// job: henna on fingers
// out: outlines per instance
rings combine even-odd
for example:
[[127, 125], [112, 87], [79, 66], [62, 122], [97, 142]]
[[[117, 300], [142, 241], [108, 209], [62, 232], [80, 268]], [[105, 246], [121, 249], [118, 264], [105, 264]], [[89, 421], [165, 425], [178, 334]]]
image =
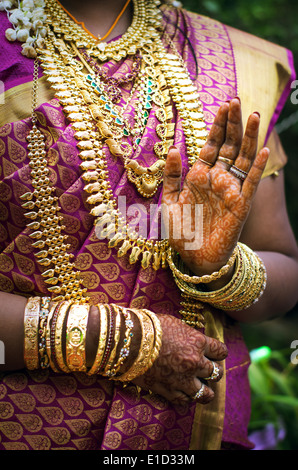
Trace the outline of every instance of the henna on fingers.
[[[177, 148], [170, 148], [164, 171], [164, 182], [162, 203], [168, 209], [163, 212], [165, 223], [169, 228], [169, 241], [172, 248], [178, 252], [183, 261], [195, 275], [210, 274], [225, 265], [232, 254], [239, 239], [245, 222], [249, 213], [254, 195], [259, 183], [269, 155], [269, 150], [264, 147], [257, 156], [258, 137], [260, 118], [259, 113], [253, 113], [249, 118], [243, 135], [241, 104], [239, 99], [234, 99], [229, 103], [224, 103], [219, 109], [205, 145], [201, 151], [200, 158], [189, 171], [181, 188], [181, 158]], [[192, 209], [198, 205], [202, 205], [201, 215], [203, 224], [202, 243], [192, 249], [188, 248], [195, 238], [196, 216], [195, 210], [184, 212], [185, 205], [190, 205]], [[180, 238], [175, 235], [175, 226], [183, 227]], [[220, 157], [228, 160], [230, 164], [218, 159]], [[212, 167], [203, 162], [212, 163]], [[231, 267], [229, 275], [233, 272]]]

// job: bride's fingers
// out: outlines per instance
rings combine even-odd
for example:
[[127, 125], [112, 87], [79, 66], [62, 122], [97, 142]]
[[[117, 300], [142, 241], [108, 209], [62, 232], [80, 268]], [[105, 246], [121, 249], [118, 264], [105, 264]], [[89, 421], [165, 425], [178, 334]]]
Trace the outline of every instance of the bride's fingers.
[[[223, 157], [231, 161], [231, 164], [236, 159], [239, 153], [241, 146], [243, 135], [242, 115], [241, 110], [241, 104], [239, 98], [234, 98], [232, 101], [231, 99], [226, 128], [226, 135], [225, 140], [222, 146], [219, 150], [219, 156]], [[230, 163], [222, 161], [217, 159], [215, 165], [226, 170], [229, 169]]]
[[168, 153], [164, 170], [163, 179], [163, 184], [162, 203], [168, 205], [172, 204], [177, 202], [180, 194], [181, 187], [182, 167], [181, 156], [179, 152], [176, 147], [172, 147]]
[[246, 200], [251, 200], [255, 192], [260, 181], [267, 162], [269, 157], [269, 153], [270, 153], [269, 149], [265, 147], [259, 152], [252, 165], [243, 183], [241, 192]]
[[[217, 158], [219, 150], [223, 144], [225, 140], [226, 132], [226, 128], [229, 110], [229, 103], [225, 103], [221, 105], [216, 115], [212, 126], [206, 142], [200, 153], [200, 159], [208, 163], [213, 164]], [[204, 164], [199, 160], [196, 164]]]
[[235, 166], [246, 172], [250, 170], [252, 164], [256, 156], [258, 144], [258, 140], [260, 120], [260, 116], [257, 112], [250, 115], [248, 119], [247, 124], [240, 151], [238, 156], [235, 161]]

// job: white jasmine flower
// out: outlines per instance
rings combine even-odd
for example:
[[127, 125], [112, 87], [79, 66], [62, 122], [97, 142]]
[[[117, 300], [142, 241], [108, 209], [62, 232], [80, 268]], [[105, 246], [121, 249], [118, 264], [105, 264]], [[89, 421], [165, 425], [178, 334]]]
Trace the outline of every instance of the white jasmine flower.
[[3, 11], [8, 10], [13, 6], [13, 2], [9, 0], [4, 0], [0, 2], [0, 11]]
[[22, 28], [24, 29], [20, 29], [17, 33], [17, 40], [21, 42], [26, 42], [29, 36], [29, 32], [28, 29]]
[[41, 38], [45, 38], [47, 34], [47, 29], [44, 27], [39, 30], [39, 35]]
[[35, 43], [37, 48], [41, 49], [43, 48], [45, 44], [45, 40], [43, 38], [39, 37], [36, 41]]
[[36, 55], [36, 50], [30, 45], [26, 43], [22, 45], [22, 53], [23, 55], [28, 57], [29, 58], [36, 58], [37, 54]]
[[34, 43], [35, 39], [33, 37], [29, 36], [26, 40], [27, 41], [23, 41], [26, 42], [27, 45], [32, 45]]
[[14, 25], [17, 26], [19, 22], [23, 22], [24, 19], [25, 21], [25, 15], [23, 11], [19, 9], [14, 9], [11, 13], [9, 17], [10, 22]]
[[6, 39], [8, 39], [10, 41], [15, 41], [16, 39], [17, 34], [15, 29], [9, 28], [8, 28], [5, 33]]
[[29, 11], [33, 10], [35, 5], [34, 4], [34, 0], [23, 0], [22, 4], [22, 8], [25, 10], [31, 10]]
[[33, 31], [36, 31], [37, 29], [42, 27], [43, 26], [43, 22], [40, 20], [35, 20], [34, 22], [33, 20], [32, 27]]

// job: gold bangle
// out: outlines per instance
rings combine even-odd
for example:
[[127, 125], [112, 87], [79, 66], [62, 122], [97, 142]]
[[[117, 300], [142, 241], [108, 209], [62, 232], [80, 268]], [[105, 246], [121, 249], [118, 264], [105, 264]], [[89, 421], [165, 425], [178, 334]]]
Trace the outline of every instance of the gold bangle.
[[119, 371], [123, 363], [128, 356], [129, 354], [129, 350], [133, 335], [132, 330], [134, 326], [129, 309], [124, 309], [126, 308], [119, 307], [119, 308], [123, 315], [125, 319], [125, 324], [126, 328], [125, 337], [123, 341], [124, 343], [122, 348], [120, 351], [118, 360], [111, 370], [107, 374], [110, 378], [114, 378]]
[[24, 357], [25, 365], [28, 370], [34, 370], [39, 368], [38, 333], [39, 320], [40, 304], [40, 297], [32, 297], [27, 300], [24, 315]]
[[53, 303], [50, 309], [47, 320], [46, 333], [46, 351], [49, 362], [51, 369], [55, 372], [59, 372], [59, 371], [56, 367], [52, 359], [51, 342], [51, 329], [52, 319], [55, 312], [57, 306], [59, 305], [58, 302], [54, 302], [56, 303]]
[[110, 354], [109, 358], [102, 374], [102, 375], [107, 376], [108, 376], [113, 365], [116, 355], [119, 342], [121, 333], [121, 320], [122, 320], [119, 308], [116, 304], [111, 304], [110, 307], [115, 313], [116, 315], [115, 320], [115, 324], [114, 343], [113, 348]]
[[105, 350], [107, 345], [108, 325], [108, 306], [102, 304], [97, 306], [99, 311], [100, 321], [100, 327], [99, 340], [95, 359], [93, 365], [87, 373], [89, 375], [97, 374], [100, 370]]
[[50, 297], [41, 297], [41, 304], [39, 318], [39, 342], [38, 349], [39, 347], [39, 352], [40, 368], [45, 369], [49, 367], [49, 360], [46, 349], [46, 337], [47, 321], [49, 313], [50, 303], [51, 300]]
[[205, 302], [221, 310], [232, 310], [239, 311], [249, 307], [260, 298], [266, 286], [266, 270], [264, 265], [256, 253], [244, 244], [238, 242], [238, 255], [237, 255], [234, 275], [229, 283], [217, 291], [210, 291], [208, 292], [199, 290], [193, 285], [178, 277], [173, 273], [175, 281], [183, 294], [197, 300]]
[[54, 348], [55, 354], [55, 358], [57, 365], [60, 370], [69, 374], [70, 370], [65, 363], [62, 347], [62, 340], [63, 328], [65, 324], [65, 320], [68, 310], [72, 303], [72, 301], [65, 301], [60, 304], [57, 308], [57, 318], [55, 328], [55, 341], [54, 339], [55, 344]]
[[154, 347], [148, 363], [148, 369], [151, 367], [157, 358], [160, 352], [162, 341], [162, 331], [161, 324], [157, 316], [152, 312], [146, 309], [141, 310], [150, 318], [153, 324], [155, 335]]
[[139, 376], [144, 374], [149, 368], [150, 364], [150, 358], [154, 348], [155, 343], [154, 338], [154, 329], [153, 324], [149, 316], [148, 316], [141, 310], [135, 309], [131, 309], [138, 319], [142, 330], [142, 338], [137, 358], [132, 366], [123, 374], [116, 379], [123, 382], [128, 382]]
[[172, 272], [179, 278], [188, 283], [195, 284], [203, 283], [206, 284], [218, 279], [227, 273], [234, 264], [238, 253], [238, 246], [236, 246], [231, 256], [226, 264], [220, 268], [220, 270], [215, 272], [210, 275], [196, 276], [191, 276], [187, 274], [180, 271], [175, 264], [174, 260], [173, 251], [171, 247], [168, 250], [168, 258], [167, 258], [169, 266]]
[[86, 339], [87, 325], [90, 307], [89, 304], [72, 304], [70, 308], [67, 321], [66, 336], [66, 363], [68, 368], [72, 371], [86, 372]]

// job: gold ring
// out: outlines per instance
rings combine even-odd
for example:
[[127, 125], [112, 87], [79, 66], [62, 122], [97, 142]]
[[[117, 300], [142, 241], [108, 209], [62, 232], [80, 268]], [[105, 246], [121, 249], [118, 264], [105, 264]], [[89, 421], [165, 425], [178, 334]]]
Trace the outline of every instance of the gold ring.
[[209, 381], [207, 380], [213, 381], [217, 379], [218, 379], [220, 370], [219, 369], [218, 365], [212, 361], [213, 367], [213, 371], [211, 375], [209, 376], [211, 377], [205, 378], [205, 380]]
[[220, 156], [218, 156], [217, 160], [220, 161], [221, 161], [228, 164], [228, 165], [232, 166], [234, 162], [232, 159], [230, 159]]
[[197, 400], [201, 398], [202, 397], [204, 393], [205, 386], [203, 383], [201, 387], [192, 398], [193, 400]]
[[200, 158], [197, 159], [199, 160], [203, 163], [211, 167], [213, 166], [213, 163], [209, 162], [206, 161]]
[[232, 174], [239, 179], [243, 181], [244, 181], [248, 173], [247, 173], [243, 170], [242, 170], [237, 167], [233, 165], [229, 170], [231, 174]]

